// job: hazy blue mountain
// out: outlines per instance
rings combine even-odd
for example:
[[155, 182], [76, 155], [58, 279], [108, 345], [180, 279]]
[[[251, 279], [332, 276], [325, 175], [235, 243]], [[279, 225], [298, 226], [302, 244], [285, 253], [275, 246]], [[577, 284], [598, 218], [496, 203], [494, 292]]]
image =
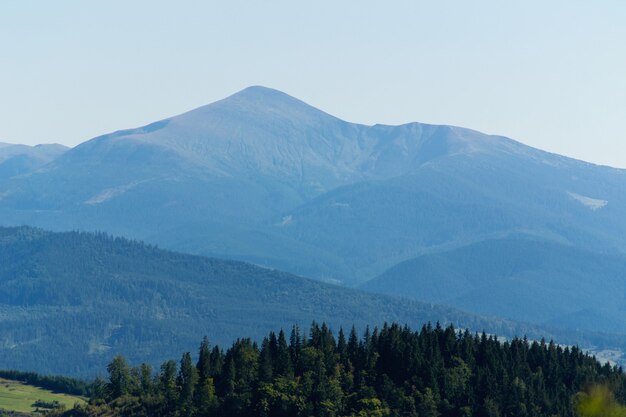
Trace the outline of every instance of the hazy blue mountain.
[[58, 157], [70, 148], [57, 144], [45, 144], [33, 146], [3, 143], [0, 142], [0, 179], [4, 179], [29, 173], [45, 165]]
[[[73, 232], [52, 233], [26, 227], [0, 229], [0, 367], [75, 375], [89, 375], [101, 370], [116, 353], [122, 353], [134, 362], [148, 360], [155, 364], [196, 348], [203, 335], [225, 347], [242, 334], [256, 338], [264, 336], [267, 331], [282, 327], [288, 331], [294, 323], [305, 329], [313, 321], [329, 323], [333, 328], [382, 324], [385, 320], [420, 326], [427, 321], [446, 323], [508, 335], [527, 334], [532, 337], [543, 335], [573, 342], [577, 336], [555, 333], [535, 327], [497, 319], [487, 319], [448, 308], [364, 292], [298, 277], [282, 272], [239, 262], [207, 258], [165, 251], [140, 243], [105, 235]], [[610, 339], [599, 337], [607, 344]]]
[[393, 265], [421, 254], [449, 249], [483, 240], [522, 234], [540, 239], [602, 251], [624, 252], [626, 203], [624, 191], [626, 171], [596, 166], [537, 151], [505, 139], [490, 137], [459, 129], [442, 127], [438, 140], [451, 148], [450, 142], [456, 142], [453, 133], [476, 139], [473, 150], [453, 151], [425, 163], [416, 163], [413, 172], [387, 179], [365, 181], [337, 188], [286, 213], [289, 223], [284, 229], [287, 235], [314, 246], [332, 248], [333, 254], [347, 261], [357, 280], [381, 273]]
[[141, 128], [120, 131], [89, 140], [27, 176], [0, 181], [0, 217], [5, 225], [30, 224], [57, 230], [78, 229], [107, 231], [189, 252], [249, 261], [307, 276], [352, 284], [367, 281], [402, 261], [484, 240], [523, 234], [540, 240], [571, 245], [587, 250], [626, 253], [626, 171], [581, 162], [531, 148], [510, 139], [456, 127], [414, 123], [398, 126], [368, 126], [344, 122], [281, 92], [261, 87], [251, 87], [223, 100]]
[[600, 254], [561, 244], [517, 238], [484, 241], [448, 251], [424, 255], [396, 265], [377, 278], [362, 285], [364, 289], [377, 292], [404, 296], [423, 301], [450, 305], [472, 312], [586, 331], [626, 332], [626, 257], [622, 255]]
[[[444, 303], [495, 316], [521, 318], [571, 329], [597, 329], [626, 332], [622, 314], [624, 291], [619, 273], [626, 248], [626, 171], [590, 164], [534, 149], [513, 140], [456, 127], [414, 123], [398, 126], [367, 126], [342, 121], [281, 92], [253, 86], [223, 100], [149, 125], [100, 136], [25, 170], [0, 176], [0, 223], [4, 225], [33, 225], [55, 230], [98, 230], [145, 241], [181, 251], [249, 262], [303, 276], [355, 285], [384, 274], [367, 288]], [[13, 329], [31, 329], [18, 338], [4, 340], [4, 346], [34, 346], [46, 331], [73, 321], [64, 314], [83, 302], [80, 297], [55, 304], [53, 310], [36, 310], [44, 320], [34, 328], [16, 320]], [[46, 292], [50, 285], [24, 279], [11, 283], [21, 289], [8, 292], [0, 308], [11, 309], [11, 318], [33, 304], [32, 293]], [[339, 304], [355, 310], [359, 305], [344, 295], [334, 307], [312, 308], [305, 319], [318, 318], [320, 311], [340, 312]], [[182, 296], [197, 287], [176, 288], [180, 274], [170, 274], [159, 284]], [[270, 322], [295, 316], [270, 312], [271, 306], [262, 303], [254, 313]], [[178, 341], [177, 333], [165, 334], [143, 322], [129, 328]], [[233, 296], [217, 292], [211, 302], [237, 305]], [[136, 291], [124, 283], [116, 294], [127, 302]], [[321, 300], [326, 287], [312, 286], [306, 297]], [[144, 336], [131, 343], [132, 331], [119, 346], [141, 346]], [[111, 310], [137, 317], [138, 312], [114, 304]], [[46, 267], [22, 265], [27, 274], [37, 275]], [[102, 326], [118, 326], [107, 317], [94, 331], [106, 336]], [[511, 264], [523, 272], [508, 280], [506, 266]], [[68, 256], [82, 262], [72, 251], [56, 253], [61, 260]], [[68, 278], [67, 292], [74, 294], [77, 282]], [[231, 334], [254, 334], [250, 328], [239, 328]], [[212, 314], [208, 308], [196, 311], [198, 317]], [[107, 256], [93, 254], [88, 257], [108, 262]], [[355, 295], [363, 309], [370, 303]], [[146, 268], [159, 274], [163, 265]], [[80, 307], [76, 317], [89, 317]], [[371, 301], [372, 311], [383, 308]], [[241, 315], [238, 325], [249, 319]]]

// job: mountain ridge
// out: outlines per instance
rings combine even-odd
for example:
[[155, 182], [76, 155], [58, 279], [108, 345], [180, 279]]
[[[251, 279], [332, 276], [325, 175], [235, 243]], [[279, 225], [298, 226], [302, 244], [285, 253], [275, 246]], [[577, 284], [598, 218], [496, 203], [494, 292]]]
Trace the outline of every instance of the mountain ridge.
[[566, 328], [575, 328], [582, 331], [597, 331], [626, 332], [626, 321], [621, 318], [626, 304], [626, 282], [622, 273], [626, 268], [626, 256], [612, 253], [600, 253], [590, 252], [576, 247], [519, 236], [487, 240], [432, 254], [427, 254], [398, 264], [359, 287], [374, 292], [407, 297], [422, 301], [449, 305], [478, 314], [496, 315], [514, 320], [522, 318], [529, 322]]
[[[287, 330], [293, 325], [308, 326], [311, 321], [324, 322], [336, 330], [342, 325], [347, 331], [353, 324], [362, 329], [367, 325], [382, 325], [384, 321], [421, 325], [427, 322], [454, 323], [459, 326], [506, 335], [527, 334], [531, 337], [556, 337], [569, 342], [590, 342], [575, 335], [495, 318], [486, 318], [435, 305], [368, 293], [299, 277], [286, 273], [239, 262], [201, 257], [163, 250], [151, 245], [98, 233], [71, 232], [55, 233], [28, 227], [0, 228], [0, 311], [0, 362], [3, 368], [17, 368], [41, 372], [91, 376], [105, 365], [117, 353], [122, 353], [132, 361], [148, 361], [155, 364], [195, 345], [200, 335], [207, 335], [213, 343], [228, 345], [244, 331], [252, 338], [262, 337], [265, 331], [282, 327]], [[599, 336], [601, 343], [617, 343], [613, 336]]]
[[[119, 199], [152, 183], [162, 181], [168, 184], [200, 180], [215, 195], [224, 195], [224, 189], [211, 190], [219, 181], [230, 182], [229, 188], [240, 187], [250, 193], [265, 194], [258, 202], [274, 207], [263, 217], [264, 222], [278, 223], [298, 207], [323, 194], [365, 181], [392, 180], [397, 177], [438, 173], [449, 176], [451, 169], [464, 170], [455, 180], [466, 189], [475, 169], [481, 165], [493, 172], [505, 170], [517, 177], [524, 171], [551, 169], [550, 175], [567, 179], [560, 171], [585, 169], [583, 180], [592, 169], [626, 180], [626, 171], [598, 167], [534, 149], [509, 139], [451, 126], [413, 123], [397, 126], [367, 126], [344, 122], [283, 93], [262, 87], [251, 87], [217, 102], [139, 128], [123, 130], [100, 136], [75, 147], [48, 165], [42, 172], [30, 174], [30, 178], [16, 184], [0, 184], [3, 191], [19, 195], [24, 188], [33, 189], [34, 207], [40, 195], [53, 193], [38, 210], [58, 206], [60, 201], [67, 200], [72, 211], [82, 204], [94, 205]], [[570, 199], [574, 195], [595, 200], [613, 202], [598, 193], [598, 186], [580, 188], [581, 180], [560, 190]], [[63, 184], [64, 189], [57, 191], [46, 186], [49, 182]], [[308, 119], [326, 123], [323, 127], [309, 124]], [[541, 174], [523, 181], [544, 181]], [[259, 109], [263, 110], [263, 117], [255, 120]], [[294, 118], [293, 113], [308, 117]], [[479, 192], [493, 192], [484, 187]]]
[[626, 253], [626, 220], [621, 213], [626, 212], [626, 170], [602, 167], [535, 149], [507, 138], [451, 126], [414, 123], [397, 126], [355, 124], [340, 120], [281, 92], [255, 86], [212, 104], [138, 128], [109, 133], [81, 144], [39, 170], [18, 178], [0, 179], [0, 214], [4, 225], [28, 224], [55, 230], [101, 230], [192, 253], [241, 260], [323, 280], [356, 285], [373, 278], [397, 264], [428, 253], [435, 253], [498, 237], [522, 235], [592, 251]]
[[0, 142], [0, 180], [22, 175], [26, 175], [39, 169], [56, 159], [69, 150], [69, 148], [59, 144], [42, 144], [31, 146], [28, 145], [14, 144]]

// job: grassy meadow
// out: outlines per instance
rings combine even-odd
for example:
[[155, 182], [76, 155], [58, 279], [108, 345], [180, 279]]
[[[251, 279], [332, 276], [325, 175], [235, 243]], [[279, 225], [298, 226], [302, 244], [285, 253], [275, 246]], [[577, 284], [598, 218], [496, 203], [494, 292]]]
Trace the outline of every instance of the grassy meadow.
[[25, 384], [21, 382], [8, 380], [0, 378], [0, 410], [15, 411], [28, 413], [36, 411], [38, 407], [34, 404], [38, 401], [48, 403], [56, 401], [68, 408], [73, 407], [76, 402], [82, 403], [85, 400], [76, 396], [54, 393], [51, 391]]

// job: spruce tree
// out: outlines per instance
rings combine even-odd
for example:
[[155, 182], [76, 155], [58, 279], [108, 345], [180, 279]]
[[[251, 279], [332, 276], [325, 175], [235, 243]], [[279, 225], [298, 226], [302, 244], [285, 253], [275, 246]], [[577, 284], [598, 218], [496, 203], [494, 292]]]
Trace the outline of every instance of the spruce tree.
[[153, 370], [151, 365], [144, 363], [140, 365], [140, 383], [141, 393], [144, 395], [149, 395], [153, 393], [153, 385], [154, 387], [153, 378]]
[[259, 357], [259, 377], [261, 382], [271, 382], [273, 379], [274, 373], [272, 355], [270, 341], [267, 337], [262, 340], [261, 349]]
[[173, 359], [162, 363], [159, 375], [159, 390], [162, 400], [161, 414], [164, 416], [174, 416], [175, 414], [178, 402], [178, 390], [176, 382], [177, 364]]
[[197, 370], [193, 365], [190, 352], [185, 352], [181, 358], [180, 367], [177, 379], [177, 385], [179, 392], [179, 409], [183, 415], [189, 416], [192, 415], [194, 395], [194, 391], [198, 380]]
[[109, 381], [106, 387], [107, 396], [111, 400], [118, 398], [129, 393], [130, 381], [130, 369], [126, 360], [123, 356], [117, 355], [107, 367], [107, 370], [109, 374]]
[[224, 362], [224, 354], [217, 345], [211, 350], [210, 361], [210, 375], [214, 378], [219, 375], [222, 374]]
[[293, 367], [291, 361], [290, 349], [288, 347], [284, 331], [281, 329], [278, 336], [277, 345], [277, 357], [275, 362], [276, 366], [276, 374], [280, 376], [287, 377], [293, 377]]
[[199, 358], [196, 367], [198, 378], [198, 382], [194, 394], [194, 406], [197, 414], [202, 415], [215, 406], [215, 393], [214, 380], [212, 376], [211, 357], [212, 355], [207, 336], [203, 340], [199, 349]]

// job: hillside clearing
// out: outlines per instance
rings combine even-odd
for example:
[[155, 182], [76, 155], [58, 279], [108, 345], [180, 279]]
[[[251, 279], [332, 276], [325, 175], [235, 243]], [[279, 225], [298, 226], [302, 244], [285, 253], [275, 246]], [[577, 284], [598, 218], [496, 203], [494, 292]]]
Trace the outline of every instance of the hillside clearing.
[[26, 412], [34, 412], [38, 409], [34, 404], [38, 401], [49, 403], [56, 401], [67, 408], [73, 407], [75, 403], [82, 403], [86, 402], [82, 398], [65, 394], [61, 394], [19, 382], [0, 378], [0, 409], [11, 411]]

